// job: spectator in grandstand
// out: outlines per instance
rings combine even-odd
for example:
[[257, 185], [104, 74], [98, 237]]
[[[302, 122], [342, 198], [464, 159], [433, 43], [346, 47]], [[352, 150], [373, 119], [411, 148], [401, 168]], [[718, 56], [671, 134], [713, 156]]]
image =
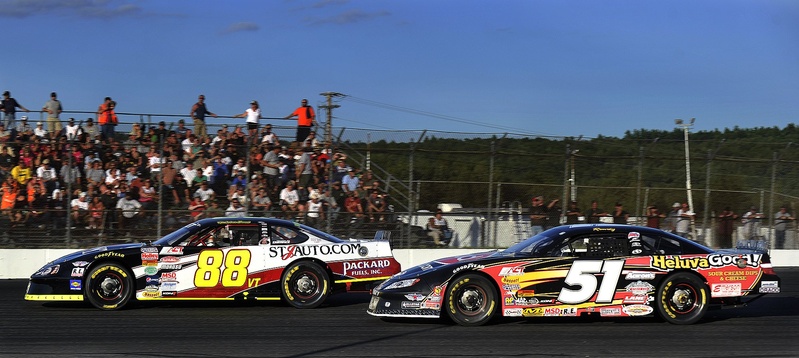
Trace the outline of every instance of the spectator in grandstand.
[[50, 134], [48, 139], [54, 139], [62, 129], [62, 126], [59, 117], [63, 110], [62, 104], [57, 98], [57, 93], [53, 91], [50, 95], [50, 99], [42, 106], [42, 111], [47, 113], [47, 120], [46, 118], [47, 126], [46, 131]]
[[614, 224], [628, 224], [629, 217], [629, 213], [623, 209], [623, 204], [621, 203], [616, 203], [614, 210], [612, 214]]
[[17, 125], [16, 130], [16, 135], [15, 139], [24, 142], [28, 141], [34, 137], [33, 127], [28, 123], [28, 116], [22, 116], [20, 121]]
[[70, 203], [72, 219], [72, 229], [76, 228], [76, 225], [82, 224], [87, 222], [89, 211], [88, 213], [89, 204], [86, 192], [80, 192], [76, 198], [72, 199], [71, 203]]
[[775, 222], [774, 226], [775, 234], [775, 249], [784, 249], [786, 231], [787, 231], [789, 223], [795, 219], [787, 209], [787, 205], [782, 205], [777, 213], [775, 213], [774, 218]]
[[103, 220], [105, 208], [100, 196], [93, 196], [89, 206], [88, 224], [87, 229], [103, 229]]
[[340, 160], [336, 161], [336, 165], [333, 169], [333, 175], [332, 180], [335, 181], [343, 182], [344, 177], [348, 175], [348, 174], [353, 168], [349, 167], [343, 159]]
[[50, 159], [44, 159], [41, 165], [37, 168], [36, 172], [36, 176], [41, 180], [45, 188], [47, 193], [51, 193], [55, 189], [57, 188], [58, 182], [58, 178], [55, 170], [50, 164]]
[[51, 139], [48, 130], [44, 128], [43, 122], [40, 121], [36, 123], [36, 127], [34, 128], [33, 133], [36, 138], [40, 140], [46, 139], [49, 140]]
[[[246, 177], [246, 173], [243, 171], [239, 171], [236, 176], [232, 180], [228, 192], [229, 196], [234, 194], [240, 187], [243, 191], [247, 187], [248, 181]], [[245, 202], [241, 204], [246, 206]]]
[[300, 159], [296, 161], [295, 172], [296, 177], [299, 178], [299, 186], [304, 188], [308, 188], [313, 186], [313, 174], [312, 148], [308, 147], [304, 147]]
[[297, 128], [295, 142], [302, 143], [306, 139], [311, 131], [311, 127], [316, 124], [314, 109], [308, 105], [308, 100], [304, 98], [301, 102], [301, 106], [284, 118], [286, 119], [290, 119], [297, 116]]
[[238, 199], [232, 199], [228, 208], [226, 209], [225, 214], [226, 217], [246, 217], [248, 216], [246, 208], [240, 203]]
[[659, 229], [661, 220], [667, 216], [664, 214], [660, 213], [657, 207], [653, 205], [646, 207], [646, 213], [647, 221], [646, 226], [649, 227]]
[[68, 141], [73, 142], [79, 140], [80, 136], [82, 133], [81, 127], [75, 123], [75, 118], [69, 118], [68, 122], [64, 129], [65, 136]]
[[358, 186], [362, 184], [359, 179], [355, 174], [355, 169], [350, 168], [347, 175], [342, 178], [342, 182], [344, 190], [348, 192], [354, 191], [360, 187]]
[[264, 168], [263, 171], [266, 177], [266, 185], [271, 188], [278, 185], [279, 171], [281, 164], [279, 153], [281, 150], [281, 146], [273, 145], [275, 146], [267, 147], [269, 150], [264, 156], [264, 158], [261, 164]]
[[212, 200], [207, 202], [206, 203], [207, 208], [205, 211], [205, 217], [211, 218], [224, 216], [225, 212], [219, 205], [219, 204], [216, 200]]
[[299, 195], [296, 190], [294, 181], [289, 181], [286, 185], [286, 187], [281, 190], [280, 195], [280, 203], [284, 218], [289, 218], [299, 216], [298, 213], [304, 212], [304, 206], [301, 205], [299, 201], [300, 200]]
[[238, 200], [238, 201], [245, 209], [249, 208], [250, 204], [250, 198], [246, 195], [244, 186], [239, 186], [231, 193], [230, 198], [230, 200]]
[[185, 126], [185, 122], [184, 119], [179, 119], [178, 122], [177, 126], [174, 130], [175, 135], [178, 141], [182, 141], [188, 138], [193, 134], [191, 129]]
[[675, 202], [672, 206], [672, 210], [668, 213], [666, 219], [666, 223], [667, 231], [672, 233], [676, 233], [676, 225], [678, 220], [680, 208], [681, 208], [681, 203]]
[[691, 220], [692, 221], [695, 214], [691, 211], [687, 203], [682, 203], [680, 208], [677, 214], [678, 215], [677, 220], [675, 226], [675, 234], [687, 238], [690, 231]]
[[252, 215], [255, 216], [267, 216], [270, 209], [272, 205], [272, 202], [267, 192], [266, 188], [263, 187], [258, 189], [256, 194], [252, 201], [252, 206], [253, 210]]
[[11, 140], [12, 138], [12, 132], [2, 123], [0, 123], [0, 143], [5, 143]]
[[441, 210], [437, 210], [434, 216], [428, 219], [427, 228], [428, 232], [427, 235], [432, 238], [436, 246], [446, 246], [441, 240], [445, 238], [445, 232], [449, 230], [447, 221], [443, 217], [443, 213]]
[[576, 224], [580, 223], [580, 218], [583, 214], [578, 206], [576, 201], [571, 201], [568, 208], [567, 208], [565, 213], [566, 219], [566, 225]]
[[275, 146], [279, 146], [280, 144], [278, 136], [272, 131], [272, 125], [270, 124], [266, 124], [262, 132], [262, 141], [261, 139], [262, 144], [267, 144]]
[[727, 205], [718, 217], [719, 218], [718, 237], [719, 235], [718, 244], [720, 248], [733, 248], [733, 243], [732, 237], [734, 230], [734, 226], [735, 220], [739, 217], [730, 209], [732, 208]]
[[18, 162], [16, 166], [12, 168], [11, 173], [11, 177], [17, 181], [21, 185], [26, 185], [28, 181], [33, 177], [33, 173], [29, 165], [30, 160], [25, 160], [22, 158]]
[[585, 212], [585, 216], [587, 223], [601, 223], [600, 218], [608, 216], [606, 212], [598, 207], [598, 202], [594, 199], [591, 203], [591, 207]]
[[[74, 160], [69, 163], [63, 163], [59, 172], [59, 177], [64, 187], [80, 187], [82, 184], [82, 180], [81, 172], [78, 166], [78, 161]], [[53, 191], [47, 191], [48, 194]]]
[[380, 222], [385, 221], [385, 213], [387, 205], [383, 197], [376, 191], [371, 191], [369, 195], [368, 204], [368, 208], [369, 220], [372, 222]]
[[206, 202], [203, 201], [199, 195], [195, 195], [192, 199], [188, 206], [188, 210], [190, 211], [190, 216], [194, 222], [195, 221], [199, 220], [205, 217], [205, 213], [204, 212], [207, 208]]
[[157, 209], [157, 203], [159, 199], [158, 192], [152, 184], [152, 179], [144, 179], [138, 193], [139, 194], [138, 201], [142, 204], [142, 208], [145, 212], [143, 213], [146, 215], [148, 211], [153, 211]]
[[531, 233], [533, 236], [543, 231], [546, 224], [547, 219], [548, 215], [548, 210], [557, 203], [553, 200], [549, 205], [545, 206], [544, 203], [544, 196], [537, 196], [532, 198], [532, 205], [530, 213]]
[[245, 122], [247, 126], [248, 132], [248, 142], [255, 142], [257, 137], [258, 131], [258, 127], [259, 121], [261, 117], [261, 111], [258, 102], [253, 99], [250, 103], [250, 107], [244, 113], [235, 115], [234, 118], [246, 118]]
[[[85, 120], [85, 125], [83, 128], [84, 133], [86, 134], [87, 140], [92, 141], [99, 139], [100, 134], [100, 130], [96, 124], [95, 126], [94, 120], [90, 117]], [[141, 137], [141, 133], [138, 134], [137, 140]], [[134, 127], [138, 126], [138, 124], [134, 124]]]
[[361, 201], [357, 196], [355, 192], [348, 192], [345, 201], [344, 206], [346, 210], [350, 217], [350, 222], [362, 221], [364, 217], [364, 212], [363, 207]]
[[115, 112], [116, 102], [111, 99], [111, 97], [105, 97], [104, 103], [99, 106], [97, 112], [97, 122], [101, 128], [101, 139], [106, 142], [111, 142], [115, 136], [115, 127], [118, 122], [118, 118]]
[[320, 224], [325, 220], [324, 205], [320, 198], [319, 194], [315, 193], [309, 194], [310, 201], [306, 204], [305, 223], [306, 224], [313, 227], [320, 228]]
[[761, 222], [764, 217], [764, 215], [758, 211], [756, 206], [751, 206], [749, 210], [742, 215], [743, 231], [743, 237], [746, 239], [756, 239], [760, 237]]
[[194, 192], [193, 196], [199, 196], [202, 201], [204, 202], [210, 200], [215, 200], [216, 195], [214, 191], [210, 188], [208, 183], [207, 181], [203, 181], [198, 189]]
[[310, 131], [310, 132], [307, 137], [303, 140], [302, 145], [303, 148], [321, 148], [321, 144], [317, 138], [316, 133], [315, 131]]
[[125, 229], [129, 230], [135, 227], [137, 219], [141, 214], [142, 203], [133, 198], [131, 191], [126, 191], [121, 199], [117, 203], [116, 208], [119, 212], [119, 223], [120, 229], [125, 230]]
[[2, 100], [0, 100], [0, 109], [4, 114], [3, 120], [6, 127], [10, 129], [15, 128], [16, 110], [18, 107], [26, 112], [29, 112], [29, 110], [20, 104], [15, 99], [11, 97], [10, 91], [4, 91]]
[[205, 117], [209, 115], [215, 118], [218, 116], [216, 114], [209, 111], [205, 103], [205, 97], [202, 93], [198, 97], [198, 102], [193, 105], [190, 112], [190, 115], [194, 122], [194, 130], [197, 135], [201, 138], [207, 137], [207, 130], [206, 126]]

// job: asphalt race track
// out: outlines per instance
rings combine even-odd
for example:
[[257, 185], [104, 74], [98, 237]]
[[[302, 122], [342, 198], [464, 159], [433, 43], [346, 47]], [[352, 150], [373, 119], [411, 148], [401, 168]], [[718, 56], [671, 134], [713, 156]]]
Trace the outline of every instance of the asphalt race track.
[[767, 296], [743, 308], [710, 311], [704, 320], [693, 326], [677, 326], [650, 319], [545, 318], [524, 320], [500, 320], [488, 326], [470, 328], [456, 326], [437, 320], [385, 321], [365, 314], [369, 296], [364, 294], [334, 296], [322, 309], [298, 310], [278, 302], [241, 303], [225, 302], [201, 303], [193, 302], [143, 305], [116, 312], [101, 311], [82, 304], [64, 304], [28, 302], [23, 300], [26, 284], [24, 280], [0, 280], [0, 356], [23, 357], [55, 356], [98, 357], [329, 357], [563, 357], [794, 357], [799, 356], [799, 268], [776, 269], [783, 281], [782, 294]]

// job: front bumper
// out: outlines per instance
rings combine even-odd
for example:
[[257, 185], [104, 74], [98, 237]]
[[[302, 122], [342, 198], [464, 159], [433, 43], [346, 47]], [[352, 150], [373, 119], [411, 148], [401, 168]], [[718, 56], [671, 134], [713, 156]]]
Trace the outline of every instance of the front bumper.
[[32, 301], [83, 301], [83, 282], [79, 279], [57, 278], [32, 278], [29, 282], [25, 296], [25, 300]]
[[[428, 294], [408, 291], [400, 292], [390, 292], [374, 290], [367, 311], [367, 313], [373, 316], [384, 317], [425, 318], [437, 318], [441, 316], [441, 311], [443, 296], [435, 291]], [[443, 292], [441, 289], [437, 292]]]

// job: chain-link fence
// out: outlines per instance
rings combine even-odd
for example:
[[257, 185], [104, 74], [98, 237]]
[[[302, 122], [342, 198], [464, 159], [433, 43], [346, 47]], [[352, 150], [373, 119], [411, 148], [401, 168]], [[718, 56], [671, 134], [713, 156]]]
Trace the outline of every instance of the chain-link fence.
[[[554, 204], [552, 224], [563, 223], [563, 205], [574, 200], [583, 211], [595, 200], [610, 214], [618, 202], [630, 214], [630, 223], [644, 225], [646, 208], [656, 206], [665, 216], [674, 204], [688, 201], [685, 159], [692, 159], [692, 203], [694, 215], [691, 236], [712, 246], [718, 246], [719, 215], [726, 206], [736, 213], [734, 236], [743, 238], [741, 216], [752, 207], [764, 214], [757, 234], [775, 242], [775, 214], [781, 206], [797, 208], [798, 173], [794, 173], [799, 153], [783, 143], [760, 143], [750, 157], [725, 155], [724, 141], [698, 138], [689, 158], [685, 158], [680, 133], [672, 138], [631, 140], [529, 137], [510, 133], [471, 133], [420, 131], [389, 131], [332, 127], [331, 132], [321, 135], [316, 149], [312, 187], [329, 197], [334, 193], [335, 165], [339, 159], [357, 172], [363, 186], [357, 188], [361, 206], [369, 207], [369, 183], [375, 182], [384, 207], [375, 220], [365, 207], [361, 217], [348, 213], [343, 203], [328, 202], [329, 210], [313, 225], [342, 237], [371, 238], [376, 230], [392, 230], [395, 247], [426, 247], [432, 242], [424, 228], [427, 219], [441, 203], [457, 204], [463, 208], [446, 214], [455, 232], [450, 245], [461, 247], [505, 247], [528, 236], [530, 197], [541, 195]], [[216, 208], [205, 216], [225, 215], [238, 185], [243, 185], [246, 214], [281, 217], [305, 222], [308, 214], [293, 206], [284, 210], [279, 193], [288, 180], [300, 180], [292, 175], [268, 190], [272, 207], [265, 211], [251, 207], [258, 190], [251, 182], [265, 179], [263, 161], [268, 147], [260, 137], [252, 142], [239, 119], [209, 117], [207, 138], [185, 144], [179, 130], [193, 125], [177, 123], [182, 116], [121, 113], [114, 144], [93, 138], [12, 139], [3, 145], [14, 153], [15, 161], [29, 155], [32, 181], [21, 181], [14, 199], [4, 187], [4, 199], [9, 199], [0, 216], [0, 247], [84, 247], [153, 239], [197, 218], [189, 207], [197, 188], [175, 194], [172, 177], [165, 177], [159, 166], [181, 170], [191, 162], [212, 177], [217, 175], [213, 161], [220, 154], [227, 174], [208, 179], [214, 192]], [[128, 221], [115, 206], [91, 211], [73, 207], [72, 201], [87, 192], [87, 199], [103, 195], [100, 186], [127, 185], [111, 188], [113, 205], [130, 189], [130, 177], [115, 184], [88, 181], [90, 152], [106, 172], [110, 163], [143, 180], [150, 180], [156, 204], [140, 210], [136, 217]], [[290, 173], [302, 152], [298, 143], [292, 143], [294, 127], [272, 118], [274, 132], [280, 140], [280, 152]], [[39, 181], [38, 169], [48, 157], [57, 174], [52, 183]], [[784, 247], [797, 248], [795, 224], [790, 218]], [[68, 181], [60, 169], [75, 166], [81, 180]], [[239, 168], [248, 174], [244, 182], [234, 182]], [[47, 200], [37, 202], [36, 185], [40, 185]], [[13, 168], [0, 166], [2, 177], [12, 176]], [[76, 121], [84, 132], [90, 131], [87, 121]], [[60, 204], [54, 201], [53, 188], [61, 192]], [[26, 197], [24, 205], [15, 202], [20, 195]], [[664, 218], [662, 228], [669, 229]], [[236, 168], [239, 159], [245, 164]]]

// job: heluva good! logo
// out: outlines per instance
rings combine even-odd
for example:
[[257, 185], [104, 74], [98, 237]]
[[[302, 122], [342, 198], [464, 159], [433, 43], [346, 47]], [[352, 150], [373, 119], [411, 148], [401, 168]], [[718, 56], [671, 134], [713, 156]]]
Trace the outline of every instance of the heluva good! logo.
[[758, 267], [762, 256], [761, 254], [720, 255], [714, 254], [705, 257], [701, 256], [684, 258], [679, 256], [653, 256], [651, 259], [651, 266], [657, 268], [665, 270], [680, 269], [705, 269], [715, 267], [731, 266], [733, 265], [740, 268], [751, 267]]

